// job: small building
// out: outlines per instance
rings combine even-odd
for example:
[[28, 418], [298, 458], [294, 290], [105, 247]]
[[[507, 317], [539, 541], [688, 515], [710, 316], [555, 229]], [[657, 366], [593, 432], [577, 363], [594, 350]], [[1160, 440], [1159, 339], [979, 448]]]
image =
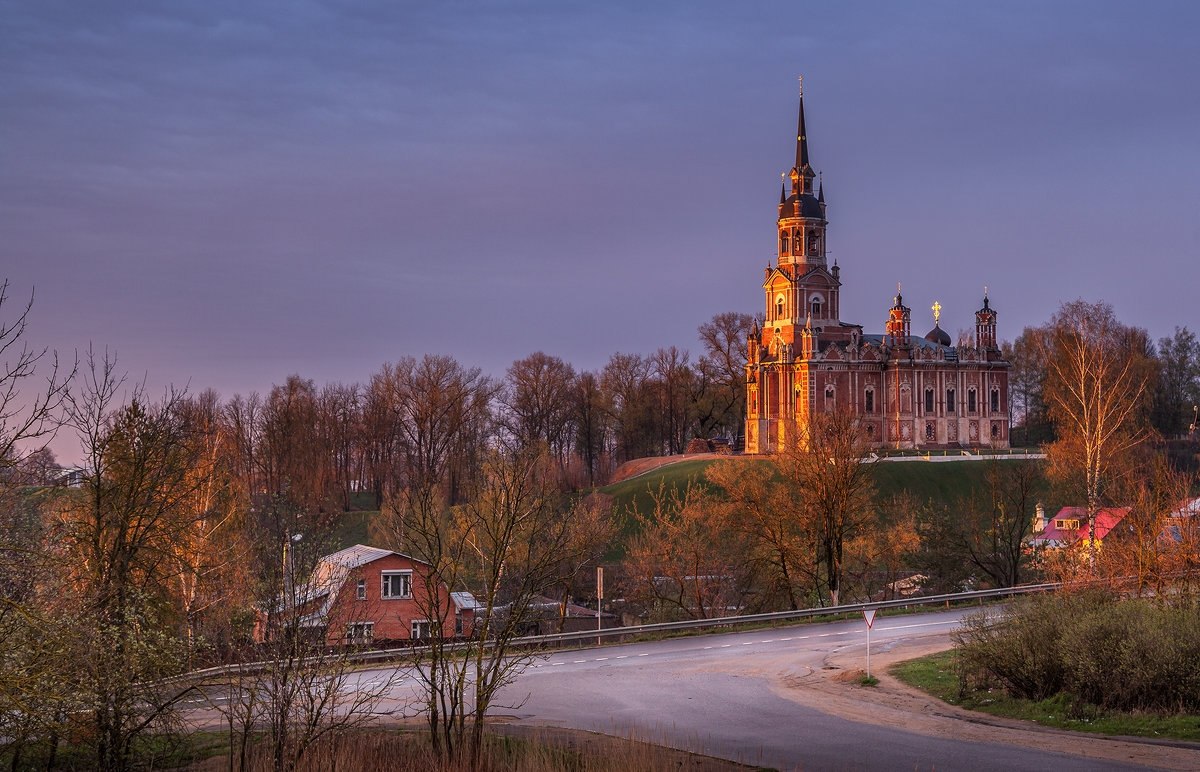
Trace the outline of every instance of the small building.
[[433, 574], [431, 565], [406, 554], [359, 544], [325, 556], [319, 560], [307, 583], [296, 588], [291, 600], [299, 617], [299, 627], [323, 636], [328, 644], [413, 640], [431, 637], [436, 627], [432, 621], [439, 618], [444, 635], [472, 635], [477, 604], [471, 593], [450, 592]]
[[[1035, 536], [1029, 541], [1033, 547], [1050, 548], [1064, 548], [1079, 544], [1086, 544], [1089, 538], [1089, 524], [1085, 507], [1064, 507], [1053, 518], [1042, 523], [1044, 512], [1039, 506], [1039, 519], [1035, 524]], [[1130, 511], [1130, 507], [1111, 507], [1098, 510], [1095, 521], [1095, 533], [1096, 545], [1100, 546], [1109, 533], [1121, 522]]]

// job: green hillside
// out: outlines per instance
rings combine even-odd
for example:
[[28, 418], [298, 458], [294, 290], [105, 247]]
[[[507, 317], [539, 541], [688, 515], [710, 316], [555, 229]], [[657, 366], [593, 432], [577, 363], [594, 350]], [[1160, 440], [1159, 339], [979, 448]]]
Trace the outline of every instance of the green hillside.
[[[960, 461], [936, 463], [915, 460], [871, 464], [879, 496], [885, 499], [896, 493], [907, 492], [919, 500], [961, 498], [983, 487], [987, 470], [991, 463], [1017, 463], [1010, 461]], [[704, 470], [715, 461], [706, 459], [670, 464], [632, 479], [606, 486], [599, 490], [613, 497], [618, 512], [627, 512], [631, 507], [642, 515], [650, 514], [651, 492], [661, 485], [682, 489], [691, 479], [705, 485]], [[766, 460], [745, 460], [744, 463], [771, 463]], [[628, 531], [633, 524], [627, 524]]]

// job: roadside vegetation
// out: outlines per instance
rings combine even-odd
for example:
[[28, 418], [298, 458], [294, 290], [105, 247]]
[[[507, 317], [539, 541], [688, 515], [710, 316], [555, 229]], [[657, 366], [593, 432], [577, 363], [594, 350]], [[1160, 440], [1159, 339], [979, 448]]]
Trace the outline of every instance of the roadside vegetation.
[[991, 609], [969, 617], [962, 629], [954, 634], [955, 649], [893, 666], [892, 675], [949, 703], [999, 716], [1028, 720], [1054, 727], [1108, 734], [1162, 737], [1200, 741], [1200, 607], [1193, 598], [1151, 599], [1121, 598], [1108, 591], [1091, 591], [1020, 599], [1004, 610]]

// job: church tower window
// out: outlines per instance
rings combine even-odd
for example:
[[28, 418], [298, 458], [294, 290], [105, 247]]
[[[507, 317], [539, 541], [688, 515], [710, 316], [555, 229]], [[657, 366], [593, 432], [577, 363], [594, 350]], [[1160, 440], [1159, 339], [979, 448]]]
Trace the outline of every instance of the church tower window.
[[775, 303], [775, 318], [780, 319], [784, 318], [784, 312], [785, 298], [783, 294], [779, 294], [776, 298]]
[[820, 318], [822, 310], [822, 299], [819, 297], [814, 297], [811, 302], [811, 313], [813, 318]]
[[786, 231], [781, 234], [780, 250], [781, 254], [787, 254], [789, 250], [789, 237]]

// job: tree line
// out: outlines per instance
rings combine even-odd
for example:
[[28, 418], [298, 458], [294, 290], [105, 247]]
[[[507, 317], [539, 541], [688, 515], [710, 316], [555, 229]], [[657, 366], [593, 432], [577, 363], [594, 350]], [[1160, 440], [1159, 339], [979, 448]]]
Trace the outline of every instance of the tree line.
[[[374, 709], [384, 690], [339, 698], [351, 670], [345, 655], [302, 642], [297, 603], [286, 603], [321, 556], [342, 547], [351, 509], [377, 508], [370, 541], [426, 561], [451, 591], [467, 587], [487, 604], [485, 630], [491, 644], [463, 651], [436, 644], [419, 653], [430, 744], [436, 756], [480, 765], [483, 718], [493, 695], [519, 672], [521, 658], [505, 658], [537, 597], [588, 599], [587, 576], [602, 560], [614, 565], [614, 588], [642, 618], [708, 617], [843, 603], [905, 592], [902, 581], [919, 573], [927, 589], [1016, 584], [1040, 571], [1073, 576], [1135, 568], [1140, 590], [1160, 590], [1181, 571], [1195, 573], [1195, 540], [1165, 546], [1157, 534], [1194, 479], [1164, 461], [1156, 446], [1155, 415], [1181, 417], [1197, 383], [1195, 341], [1185, 329], [1154, 351], [1146, 335], [1119, 323], [1109, 306], [1079, 302], [1064, 305], [1046, 326], [1025, 331], [1012, 349], [1021, 427], [1045, 420], [1050, 462], [992, 466], [981, 489], [940, 501], [879, 494], [853, 414], [818, 414], [805, 444], [773, 459], [719, 461], [692, 484], [655, 490], [650, 511], [618, 513], [603, 499], [583, 496], [624, 460], [683, 451], [691, 437], [736, 436], [743, 419], [744, 345], [752, 317], [721, 313], [699, 329], [703, 352], [697, 359], [671, 346], [648, 356], [617, 354], [598, 372], [582, 372], [544, 352], [517, 361], [498, 379], [441, 354], [384, 363], [366, 384], [324, 384], [292, 375], [267, 393], [221, 399], [215, 392], [152, 394], [125, 379], [111, 355], [90, 351], [72, 368], [23, 345], [28, 306], [0, 330], [0, 349], [15, 353], [0, 378], [0, 493], [0, 734], [16, 767], [24, 748], [53, 768], [59, 748], [87, 748], [94, 767], [124, 770], [180, 727], [179, 707], [191, 688], [163, 689], [164, 679], [206, 664], [267, 659], [276, 665], [233, 678], [222, 709], [243, 763], [264, 746], [249, 741], [266, 727], [271, 768], [293, 769], [310, 749]], [[1132, 501], [1136, 511], [1120, 544], [1083, 563], [1042, 561], [1026, 548], [1035, 501], [1084, 503], [1090, 522], [1103, 505]], [[55, 471], [46, 451], [20, 452], [56, 431], [78, 436], [85, 458], [80, 488], [31, 487]], [[438, 627], [439, 597], [426, 615]]]

